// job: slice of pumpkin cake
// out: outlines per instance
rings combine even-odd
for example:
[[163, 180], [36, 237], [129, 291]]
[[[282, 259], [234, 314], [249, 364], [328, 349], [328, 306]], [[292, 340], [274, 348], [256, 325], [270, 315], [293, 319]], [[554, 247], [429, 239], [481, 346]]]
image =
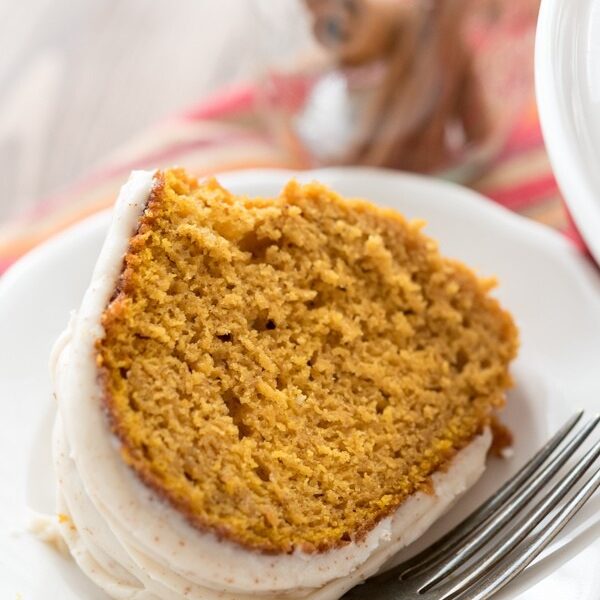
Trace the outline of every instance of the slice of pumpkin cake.
[[111, 226], [82, 305], [59, 345], [55, 370], [59, 410], [55, 431], [55, 460], [58, 478], [61, 532], [80, 568], [114, 598], [162, 599], [337, 598], [421, 534], [481, 474], [491, 440], [490, 426], [510, 384], [508, 365], [517, 350], [517, 332], [511, 318], [488, 293], [491, 286], [460, 263], [441, 257], [435, 243], [420, 232], [421, 225], [364, 201], [346, 200], [319, 184], [289, 183], [278, 198], [236, 198], [212, 179], [199, 183], [180, 170], [134, 173], [121, 192]]

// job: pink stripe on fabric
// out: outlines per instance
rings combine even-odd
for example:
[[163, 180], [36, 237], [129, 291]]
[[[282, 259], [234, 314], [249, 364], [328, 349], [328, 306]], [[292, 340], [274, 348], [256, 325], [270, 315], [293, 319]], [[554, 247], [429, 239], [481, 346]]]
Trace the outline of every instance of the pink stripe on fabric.
[[256, 100], [256, 90], [255, 86], [249, 84], [229, 88], [204, 99], [198, 104], [186, 109], [181, 114], [182, 118], [190, 120], [204, 120], [228, 117], [236, 113], [250, 110], [254, 107]]
[[514, 128], [507, 141], [504, 147], [494, 162], [495, 166], [507, 158], [519, 153], [539, 147], [543, 147], [544, 142], [541, 130], [538, 123], [526, 122], [521, 122]]
[[13, 258], [5, 259], [0, 259], [0, 275], [1, 275], [16, 261], [18, 257]]
[[555, 178], [551, 173], [535, 180], [504, 188], [487, 190], [482, 190], [485, 194], [500, 204], [512, 210], [518, 210], [526, 208], [535, 204], [540, 200], [553, 194], [557, 193], [558, 187]]

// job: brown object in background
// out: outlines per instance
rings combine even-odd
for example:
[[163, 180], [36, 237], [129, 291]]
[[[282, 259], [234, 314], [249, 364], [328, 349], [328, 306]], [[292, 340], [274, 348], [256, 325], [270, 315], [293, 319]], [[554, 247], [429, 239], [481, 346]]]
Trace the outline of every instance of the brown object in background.
[[462, 27], [471, 4], [470, 0], [311, 0], [304, 0], [313, 17], [313, 30], [317, 39], [331, 54], [341, 68], [350, 68], [379, 61], [384, 63], [385, 75], [364, 113], [353, 145], [341, 162], [392, 167], [415, 171], [426, 172], [447, 167], [468, 148], [486, 142], [490, 136], [491, 125], [470, 52], [463, 40]]
[[362, 0], [304, 0], [313, 16], [313, 32], [316, 39], [329, 51], [340, 64], [348, 66], [362, 64], [385, 55], [392, 51], [399, 28], [405, 17], [406, 9], [399, 0], [378, 0], [374, 2]]

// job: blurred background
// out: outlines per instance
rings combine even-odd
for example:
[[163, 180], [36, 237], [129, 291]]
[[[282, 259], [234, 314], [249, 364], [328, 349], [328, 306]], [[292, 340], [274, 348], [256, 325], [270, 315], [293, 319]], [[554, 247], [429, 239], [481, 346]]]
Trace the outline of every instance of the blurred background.
[[533, 91], [533, 48], [539, 0], [341, 0], [179, 0], [175, 3], [164, 0], [30, 0], [23, 2], [0, 1], [0, 271], [29, 248], [81, 218], [111, 204], [117, 189], [132, 168], [183, 165], [199, 176], [232, 168], [265, 167], [307, 168], [325, 165], [369, 165], [431, 174], [465, 183], [512, 209], [564, 230], [568, 223], [543, 146]]
[[249, 51], [254, 33], [246, 27], [252, 4], [235, 0], [150, 0], [28, 0], [24, 2], [0, 0], [0, 180], [2, 184], [0, 220], [58, 189], [88, 171], [116, 148], [156, 121], [196, 101], [221, 86], [253, 76], [255, 57]]

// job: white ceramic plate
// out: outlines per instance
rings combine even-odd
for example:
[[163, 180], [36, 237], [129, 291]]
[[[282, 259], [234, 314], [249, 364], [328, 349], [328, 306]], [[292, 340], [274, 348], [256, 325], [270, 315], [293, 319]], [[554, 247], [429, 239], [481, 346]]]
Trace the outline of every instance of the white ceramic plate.
[[[600, 277], [566, 241], [544, 227], [518, 217], [463, 188], [430, 179], [371, 170], [339, 169], [301, 174], [300, 179], [318, 178], [345, 195], [366, 197], [383, 205], [393, 206], [409, 216], [428, 220], [427, 232], [439, 240], [444, 253], [466, 261], [485, 275], [497, 275], [502, 283], [497, 294], [516, 317], [522, 333], [522, 350], [514, 368], [516, 387], [510, 395], [506, 418], [516, 437], [515, 456], [509, 461], [492, 460], [484, 477], [423, 542], [449, 527], [491, 492], [579, 407], [597, 411], [600, 407]], [[53, 407], [47, 363], [52, 343], [67, 322], [69, 311], [78, 306], [107, 228], [109, 215], [105, 213], [89, 219], [32, 252], [10, 270], [0, 282], [0, 498], [0, 597], [9, 600], [105, 600], [105, 596], [88, 583], [73, 564], [26, 532], [27, 506], [42, 512], [52, 512], [53, 488], [49, 438]], [[498, 597], [503, 598], [597, 600], [600, 596], [600, 520], [600, 497], [593, 498], [560, 539], [554, 550]], [[251, 195], [275, 195], [291, 173], [257, 171], [225, 175], [220, 180], [236, 192]]]
[[535, 67], [537, 100], [543, 132], [553, 169], [566, 201], [579, 228], [596, 260], [600, 265], [600, 0], [543, 0], [537, 27]]

